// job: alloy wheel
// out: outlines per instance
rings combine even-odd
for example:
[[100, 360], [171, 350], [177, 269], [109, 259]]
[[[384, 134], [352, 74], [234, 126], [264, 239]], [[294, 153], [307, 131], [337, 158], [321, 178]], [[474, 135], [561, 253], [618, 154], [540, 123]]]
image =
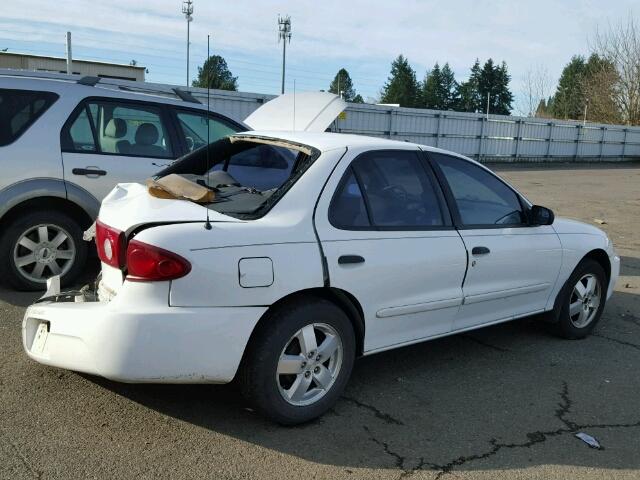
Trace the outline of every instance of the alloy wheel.
[[569, 302], [569, 315], [571, 323], [577, 328], [583, 328], [590, 324], [596, 316], [601, 300], [601, 289], [599, 280], [594, 274], [584, 274], [574, 286]]
[[29, 228], [20, 235], [14, 247], [13, 256], [13, 262], [20, 275], [33, 282], [44, 283], [46, 279], [54, 275], [63, 275], [69, 271], [73, 265], [76, 253], [76, 247], [70, 234], [64, 229], [57, 225], [49, 224], [39, 224]]
[[294, 406], [304, 406], [312, 404], [319, 400], [330, 390], [339, 374], [342, 366], [344, 351], [343, 343], [337, 331], [328, 324], [320, 323], [315, 323], [306, 326], [297, 331], [290, 339], [282, 351], [277, 365], [276, 380], [279, 391], [285, 401]]

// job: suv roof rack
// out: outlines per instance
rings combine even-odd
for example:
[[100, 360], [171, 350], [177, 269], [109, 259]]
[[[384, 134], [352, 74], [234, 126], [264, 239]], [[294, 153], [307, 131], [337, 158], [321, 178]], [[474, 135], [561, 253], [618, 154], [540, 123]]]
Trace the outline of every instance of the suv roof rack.
[[128, 92], [161, 95], [179, 99], [185, 102], [198, 104], [202, 104], [191, 92], [175, 87], [168, 85], [150, 83], [116, 79], [106, 77], [90, 76], [83, 76], [57, 73], [53, 72], [31, 71], [8, 69], [0, 69], [0, 76], [6, 76], [36, 78], [72, 82], [82, 85], [94, 87], [99, 84], [100, 87], [123, 90]]

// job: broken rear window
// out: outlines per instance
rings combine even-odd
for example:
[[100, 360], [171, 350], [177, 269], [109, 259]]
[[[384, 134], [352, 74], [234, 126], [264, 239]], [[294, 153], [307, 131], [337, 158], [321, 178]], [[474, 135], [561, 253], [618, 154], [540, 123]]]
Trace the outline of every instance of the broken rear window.
[[242, 137], [227, 137], [209, 145], [208, 159], [206, 146], [185, 156], [158, 174], [157, 179], [173, 173], [181, 175], [215, 191], [215, 200], [206, 205], [216, 211], [241, 218], [257, 218], [265, 214], [286, 192], [316, 158], [319, 153], [305, 146], [299, 146], [276, 140], [255, 138], [246, 140]]

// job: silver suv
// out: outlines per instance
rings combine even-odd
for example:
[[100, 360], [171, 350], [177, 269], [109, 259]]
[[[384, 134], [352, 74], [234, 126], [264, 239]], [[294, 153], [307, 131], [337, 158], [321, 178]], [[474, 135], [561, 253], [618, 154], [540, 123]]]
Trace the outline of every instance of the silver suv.
[[0, 227], [0, 279], [19, 289], [30, 290], [42, 289], [50, 275], [60, 275], [63, 285], [72, 282], [82, 270], [87, 259], [88, 243], [82, 240], [82, 234], [97, 215], [102, 198], [118, 183], [142, 181], [183, 155], [207, 143], [207, 117], [211, 141], [249, 128], [228, 118], [211, 112], [187, 91], [168, 88], [166, 95], [143, 93], [145, 87], [128, 86], [110, 83], [97, 77], [77, 77], [54, 75], [32, 75], [15, 71], [0, 71], [0, 78]]

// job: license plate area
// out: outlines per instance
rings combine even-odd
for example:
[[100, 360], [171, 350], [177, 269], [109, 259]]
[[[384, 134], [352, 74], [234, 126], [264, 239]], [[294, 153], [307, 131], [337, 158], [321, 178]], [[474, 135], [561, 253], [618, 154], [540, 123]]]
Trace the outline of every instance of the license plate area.
[[49, 336], [50, 326], [49, 322], [43, 321], [38, 324], [34, 337], [31, 348], [31, 352], [35, 354], [43, 354], [45, 350], [48, 337]]

